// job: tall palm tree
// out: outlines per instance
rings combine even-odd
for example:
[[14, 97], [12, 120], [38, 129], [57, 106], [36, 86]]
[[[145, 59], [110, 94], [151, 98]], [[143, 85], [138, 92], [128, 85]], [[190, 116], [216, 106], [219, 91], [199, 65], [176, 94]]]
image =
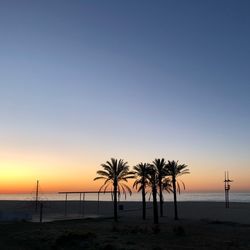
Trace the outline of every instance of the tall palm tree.
[[157, 172], [156, 168], [152, 165], [150, 165], [150, 167], [148, 169], [148, 173], [147, 178], [149, 182], [149, 185], [151, 188], [153, 199], [153, 207], [154, 223], [157, 224], [158, 224], [158, 212], [157, 195], [157, 187], [158, 179]]
[[153, 165], [156, 169], [157, 171], [158, 181], [158, 185], [160, 201], [160, 215], [162, 218], [163, 214], [163, 184], [162, 182], [163, 180], [166, 175], [166, 170], [165, 165], [166, 167], [166, 162], [164, 158], [160, 159], [156, 159], [153, 161]]
[[104, 184], [100, 187], [99, 191], [103, 191], [105, 192], [111, 185], [111, 190], [113, 194], [114, 216], [114, 220], [118, 222], [117, 207], [117, 195], [121, 195], [121, 191], [126, 197], [126, 192], [127, 190], [131, 196], [132, 192], [128, 185], [127, 185], [123, 182], [127, 182], [129, 178], [134, 178], [134, 172], [129, 171], [129, 167], [126, 161], [125, 163], [122, 159], [116, 160], [118, 159], [111, 158], [111, 161], [107, 161], [105, 164], [101, 164], [102, 169], [104, 170], [98, 170], [96, 175], [100, 175], [93, 179], [95, 180], [104, 179]]
[[173, 191], [172, 185], [172, 181], [168, 176], [164, 178], [162, 182], [162, 184], [163, 190], [167, 192], [168, 193], [172, 193]]
[[[178, 181], [177, 180], [178, 177], [183, 175], [186, 174], [190, 174], [189, 169], [187, 169], [187, 165], [183, 164], [178, 164], [178, 161], [168, 161], [168, 163], [166, 167], [168, 172], [168, 175], [171, 176], [172, 182], [173, 191], [174, 199], [174, 208], [175, 220], [178, 220], [178, 215], [177, 200], [177, 195], [176, 197], [177, 190], [180, 194], [180, 185]], [[182, 184], [184, 189], [185, 189], [185, 184], [181, 181]]]
[[146, 218], [146, 188], [148, 184], [148, 170], [150, 166], [150, 164], [146, 163], [139, 163], [138, 165], [134, 166], [135, 174], [135, 178], [137, 178], [134, 183], [133, 185], [137, 190], [142, 192], [142, 207], [143, 205], [142, 216], [143, 220], [147, 219]]

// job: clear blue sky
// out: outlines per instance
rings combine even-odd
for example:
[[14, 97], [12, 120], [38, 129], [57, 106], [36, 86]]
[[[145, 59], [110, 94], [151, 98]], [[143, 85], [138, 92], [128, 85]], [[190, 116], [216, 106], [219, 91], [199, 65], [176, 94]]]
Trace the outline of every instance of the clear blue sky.
[[209, 173], [219, 169], [221, 173], [228, 168], [235, 173], [248, 171], [250, 163], [249, 151], [250, 145], [250, 76], [249, 72], [250, 58], [250, 2], [246, 0], [238, 1], [199, 1], [82, 1], [37, 1], [1, 0], [0, 5], [0, 147], [4, 157], [11, 157], [11, 152], [32, 152], [66, 154], [71, 151], [83, 152], [82, 164], [84, 164], [84, 156], [99, 159], [95, 162], [88, 161], [95, 173], [97, 165], [111, 156], [126, 158], [134, 164], [138, 161], [147, 161], [159, 156], [183, 161], [195, 165], [192, 172], [202, 173], [202, 167], [210, 168]]

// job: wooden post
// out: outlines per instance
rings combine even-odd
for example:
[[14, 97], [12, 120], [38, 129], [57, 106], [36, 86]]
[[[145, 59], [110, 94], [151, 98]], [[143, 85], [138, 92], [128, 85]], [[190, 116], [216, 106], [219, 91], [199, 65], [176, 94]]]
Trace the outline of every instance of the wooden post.
[[43, 203], [40, 203], [40, 223], [42, 223], [43, 217]]

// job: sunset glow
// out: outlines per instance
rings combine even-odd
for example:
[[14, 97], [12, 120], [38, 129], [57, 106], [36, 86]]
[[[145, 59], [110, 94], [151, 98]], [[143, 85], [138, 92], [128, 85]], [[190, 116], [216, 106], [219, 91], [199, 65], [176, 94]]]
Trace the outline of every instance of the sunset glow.
[[232, 2], [227, 7], [220, 3], [207, 1], [201, 5], [182, 1], [181, 7], [174, 1], [140, 4], [133, 1], [117, 1], [93, 3], [89, 1], [39, 1], [28, 1], [26, 4], [16, 0], [14, 5], [5, 0], [0, 5], [1, 44], [0, 49], [0, 193], [34, 193], [36, 180], [40, 180], [42, 192], [98, 190], [102, 182], [93, 181], [100, 166], [112, 157], [126, 160], [131, 168], [140, 162], [151, 162], [156, 158], [164, 158], [168, 160], [177, 160], [188, 165], [191, 174], [183, 177], [187, 192], [202, 191], [223, 191], [224, 171], [228, 170], [233, 181], [233, 191], [250, 191], [250, 159], [249, 155], [250, 141], [250, 109], [249, 46], [250, 42], [249, 27], [249, 14], [244, 7], [236, 8]]

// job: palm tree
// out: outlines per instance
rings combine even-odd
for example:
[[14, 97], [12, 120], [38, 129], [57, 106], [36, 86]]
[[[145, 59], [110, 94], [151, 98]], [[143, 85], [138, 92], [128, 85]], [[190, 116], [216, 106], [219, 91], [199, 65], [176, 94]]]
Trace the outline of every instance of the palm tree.
[[150, 167], [148, 169], [148, 173], [147, 178], [149, 182], [149, 186], [151, 187], [153, 198], [153, 207], [154, 223], [157, 224], [158, 224], [158, 212], [157, 195], [157, 187], [158, 179], [157, 172], [156, 168], [152, 165], [150, 165]]
[[163, 214], [163, 189], [162, 182], [164, 178], [166, 175], [166, 170], [165, 165], [166, 167], [166, 162], [164, 158], [160, 159], [156, 159], [153, 161], [153, 165], [156, 169], [157, 171], [158, 181], [158, 185], [160, 201], [160, 215], [162, 218]]
[[165, 177], [162, 182], [162, 184], [163, 190], [167, 192], [168, 193], [174, 192], [173, 191], [172, 185], [172, 181], [169, 177]]
[[[187, 165], [183, 164], [178, 164], [178, 161], [168, 161], [168, 163], [166, 167], [168, 172], [168, 175], [171, 176], [172, 180], [173, 193], [174, 197], [174, 206], [175, 220], [178, 220], [178, 215], [177, 202], [177, 198], [176, 194], [177, 190], [180, 194], [180, 185], [178, 181], [177, 180], [178, 177], [183, 175], [186, 174], [190, 174], [189, 169], [187, 169]], [[184, 189], [185, 189], [185, 184], [181, 181], [182, 184]]]
[[123, 192], [126, 198], [126, 192], [127, 190], [131, 196], [132, 192], [128, 185], [127, 185], [123, 182], [127, 182], [129, 178], [134, 178], [134, 172], [129, 171], [129, 167], [126, 161], [125, 163], [122, 159], [116, 160], [118, 159], [111, 158], [111, 161], [107, 161], [105, 164], [101, 164], [102, 169], [104, 170], [98, 170], [97, 173], [98, 177], [94, 178], [94, 180], [104, 179], [104, 184], [100, 187], [99, 191], [103, 191], [105, 192], [111, 185], [111, 190], [113, 194], [114, 216], [114, 220], [118, 222], [117, 209], [117, 195], [120, 195], [122, 191]]
[[142, 191], [142, 207], [143, 205], [142, 216], [143, 220], [147, 219], [146, 218], [146, 188], [148, 184], [148, 178], [147, 180], [148, 174], [148, 170], [150, 166], [150, 164], [146, 163], [141, 163], [135, 166], [134, 165], [135, 174], [135, 178], [137, 178], [134, 183], [133, 186], [134, 187], [139, 191]]

